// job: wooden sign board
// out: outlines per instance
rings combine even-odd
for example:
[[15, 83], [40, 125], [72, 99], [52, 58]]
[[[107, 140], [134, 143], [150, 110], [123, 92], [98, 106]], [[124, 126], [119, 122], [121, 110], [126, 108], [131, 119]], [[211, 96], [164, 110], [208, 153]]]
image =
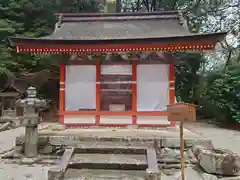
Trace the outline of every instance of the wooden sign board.
[[196, 121], [196, 105], [192, 104], [182, 103], [177, 103], [175, 104], [169, 105], [167, 106], [168, 116], [168, 121]]

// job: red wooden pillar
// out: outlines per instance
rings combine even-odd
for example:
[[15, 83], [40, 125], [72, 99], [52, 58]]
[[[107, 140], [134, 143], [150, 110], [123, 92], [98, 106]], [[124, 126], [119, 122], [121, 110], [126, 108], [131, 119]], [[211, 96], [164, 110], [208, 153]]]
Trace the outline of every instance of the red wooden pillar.
[[97, 58], [96, 61], [96, 125], [99, 125], [100, 123], [100, 100], [101, 102], [100, 95], [100, 84], [101, 68], [101, 63], [100, 58]]
[[174, 104], [175, 102], [175, 77], [174, 68], [174, 64], [170, 64], [169, 67], [169, 104]]
[[[174, 104], [175, 102], [175, 77], [174, 64], [169, 64], [169, 104]], [[173, 122], [171, 122], [171, 126], [175, 126], [175, 123]]]
[[136, 114], [137, 110], [137, 83], [136, 85], [137, 81], [137, 67], [136, 58], [132, 60], [132, 111], [135, 115], [132, 116], [132, 124], [135, 125], [137, 124], [137, 118]]
[[[65, 111], [65, 82], [66, 78], [65, 80], [66, 76], [66, 66], [63, 64], [61, 64], [60, 67], [60, 80], [59, 84], [60, 82], [59, 91], [59, 111], [60, 113], [64, 111]], [[59, 120], [60, 123], [63, 124], [64, 124], [64, 115], [60, 115]]]

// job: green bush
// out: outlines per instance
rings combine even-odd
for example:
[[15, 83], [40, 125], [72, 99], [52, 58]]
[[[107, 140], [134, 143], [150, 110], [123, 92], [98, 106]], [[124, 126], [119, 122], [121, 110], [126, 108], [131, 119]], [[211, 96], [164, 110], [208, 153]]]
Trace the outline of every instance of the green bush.
[[217, 72], [210, 74], [206, 77], [207, 83], [205, 90], [201, 93], [200, 98], [200, 103], [201, 103], [203, 107], [203, 111], [207, 114], [212, 114], [219, 121], [236, 122], [240, 123], [240, 69], [237, 67], [232, 67], [227, 70], [223, 73], [224, 72]]

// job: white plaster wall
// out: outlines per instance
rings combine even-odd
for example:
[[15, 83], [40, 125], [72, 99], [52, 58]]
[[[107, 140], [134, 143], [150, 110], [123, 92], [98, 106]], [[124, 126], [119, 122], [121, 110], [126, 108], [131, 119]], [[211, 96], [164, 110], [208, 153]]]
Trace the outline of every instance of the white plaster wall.
[[94, 65], [68, 65], [70, 66], [66, 66], [66, 70], [65, 95], [65, 103], [66, 111], [77, 111], [80, 109], [95, 109], [96, 107], [96, 66]]
[[169, 65], [167, 64], [145, 64], [141, 65], [138, 65], [137, 68], [137, 110], [140, 111], [166, 111], [166, 105], [170, 104], [169, 103]]
[[100, 116], [100, 124], [117, 124], [115, 125], [120, 124], [132, 124], [132, 116]]
[[147, 124], [151, 125], [150, 124], [160, 125], [162, 124], [167, 125], [169, 124], [170, 126], [171, 122], [168, 121], [167, 116], [137, 116], [137, 124], [139, 125], [143, 124]]
[[76, 115], [70, 115], [72, 116], [65, 115], [64, 118], [64, 123], [69, 124], [93, 124], [94, 126], [95, 122], [95, 116], [92, 116], [88, 115], [90, 116]]

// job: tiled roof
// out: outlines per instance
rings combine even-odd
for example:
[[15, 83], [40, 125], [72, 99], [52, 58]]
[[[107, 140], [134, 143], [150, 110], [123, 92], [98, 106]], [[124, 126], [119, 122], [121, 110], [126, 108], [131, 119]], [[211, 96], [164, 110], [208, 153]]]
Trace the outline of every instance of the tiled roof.
[[13, 88], [20, 93], [24, 93], [27, 89], [28, 88], [28, 84], [24, 80], [17, 78], [16, 77], [13, 73], [6, 69], [4, 69], [4, 72], [7, 77], [7, 82], [5, 84], [1, 84], [0, 88], [0, 92], [2, 92], [6, 89], [11, 88]]
[[178, 11], [156, 12], [115, 13], [104, 13], [58, 14], [59, 20], [56, 24], [55, 30], [51, 35], [39, 38], [22, 38], [10, 37], [9, 40], [11, 46], [16, 47], [17, 52], [51, 53], [95, 53], [112, 52], [137, 52], [141, 51], [148, 52], [168, 52], [179, 51], [177, 52], [210, 50], [214, 49], [216, 42], [220, 41], [225, 37], [226, 33], [193, 34], [189, 32], [184, 18]]
[[40, 39], [51, 39], [58, 40], [56, 39], [69, 40], [96, 40], [119, 39], [127, 39], [150, 38], [173, 37], [179, 37], [191, 35], [188, 30], [182, 26], [181, 17], [179, 13], [174, 11], [175, 12], [171, 12], [133, 13], [123, 13], [119, 14], [115, 13], [95, 14], [65, 14], [59, 15], [59, 26], [54, 33], [49, 36], [43, 37]]

